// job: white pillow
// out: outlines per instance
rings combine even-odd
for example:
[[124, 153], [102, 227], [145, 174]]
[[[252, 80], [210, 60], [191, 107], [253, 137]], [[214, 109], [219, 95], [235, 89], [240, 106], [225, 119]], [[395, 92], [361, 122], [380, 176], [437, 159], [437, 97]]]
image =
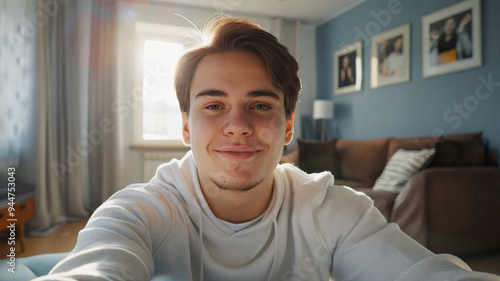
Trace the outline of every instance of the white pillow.
[[435, 152], [435, 148], [429, 148], [431, 149], [413, 150], [409, 150], [399, 149], [390, 159], [384, 168], [383, 172], [376, 181], [374, 185], [373, 190], [385, 191], [395, 193], [399, 193], [409, 179], [415, 174], [426, 166], [430, 161]]

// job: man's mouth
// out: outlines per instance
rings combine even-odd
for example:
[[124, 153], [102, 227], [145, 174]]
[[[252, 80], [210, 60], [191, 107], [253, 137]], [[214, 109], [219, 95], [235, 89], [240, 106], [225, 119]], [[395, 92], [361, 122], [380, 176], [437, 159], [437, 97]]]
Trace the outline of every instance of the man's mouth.
[[244, 160], [249, 159], [256, 156], [257, 155], [261, 152], [261, 150], [253, 148], [226, 148], [224, 149], [216, 149], [215, 151], [220, 155], [225, 158], [237, 160]]

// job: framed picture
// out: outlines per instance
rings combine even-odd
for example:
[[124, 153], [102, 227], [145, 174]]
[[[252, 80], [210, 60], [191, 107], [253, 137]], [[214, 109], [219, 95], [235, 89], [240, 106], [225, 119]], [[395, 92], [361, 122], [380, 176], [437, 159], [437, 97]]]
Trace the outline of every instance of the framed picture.
[[422, 20], [422, 39], [423, 77], [429, 77], [454, 72], [476, 67], [481, 66], [482, 62], [481, 47], [481, 5], [480, 0], [467, 0], [437, 11], [423, 17]]
[[401, 26], [380, 34], [376, 35], [372, 37], [371, 67], [371, 88], [375, 88], [388, 85], [410, 81], [410, 25], [406, 24]]
[[334, 94], [337, 95], [355, 92], [361, 90], [362, 70], [362, 47], [361, 40], [350, 45], [344, 47], [338, 50], [334, 54]]

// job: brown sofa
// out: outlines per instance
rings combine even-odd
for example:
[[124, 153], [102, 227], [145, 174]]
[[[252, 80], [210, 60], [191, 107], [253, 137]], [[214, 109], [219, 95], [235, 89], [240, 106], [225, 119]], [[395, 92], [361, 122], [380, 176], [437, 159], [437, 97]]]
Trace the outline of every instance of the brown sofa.
[[[394, 138], [371, 140], [352, 140], [342, 139], [326, 142], [299, 141], [298, 148], [293, 152], [284, 156], [281, 162], [292, 162], [307, 172], [331, 171], [335, 178], [335, 183], [348, 186], [365, 193], [374, 200], [375, 205], [389, 221], [397, 223], [404, 232], [435, 253], [449, 253], [464, 257], [499, 250], [500, 246], [500, 172], [495, 151], [490, 150], [483, 144], [481, 132], [440, 137]], [[433, 157], [425, 167], [412, 176], [399, 193], [393, 193], [371, 189], [381, 174], [386, 164], [398, 149], [417, 150], [434, 147], [436, 149]]]

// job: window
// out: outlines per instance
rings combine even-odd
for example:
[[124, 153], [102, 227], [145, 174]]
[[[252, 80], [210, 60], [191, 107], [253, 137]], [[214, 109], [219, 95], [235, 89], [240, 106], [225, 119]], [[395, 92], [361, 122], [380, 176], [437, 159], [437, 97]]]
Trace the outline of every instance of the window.
[[134, 143], [138, 145], [182, 145], [181, 122], [181, 114], [175, 91], [173, 78], [176, 64], [184, 52], [185, 32], [180, 28], [163, 25], [144, 23], [136, 23], [136, 48], [137, 52], [136, 67], [136, 89], [141, 89], [133, 94], [143, 97], [135, 97], [135, 102]]
[[172, 140], [179, 139], [181, 130], [181, 118], [174, 88], [173, 77], [175, 66], [179, 58], [183, 53], [183, 44], [162, 41], [146, 40], [144, 44], [143, 83], [142, 124], [142, 138], [145, 140]]

